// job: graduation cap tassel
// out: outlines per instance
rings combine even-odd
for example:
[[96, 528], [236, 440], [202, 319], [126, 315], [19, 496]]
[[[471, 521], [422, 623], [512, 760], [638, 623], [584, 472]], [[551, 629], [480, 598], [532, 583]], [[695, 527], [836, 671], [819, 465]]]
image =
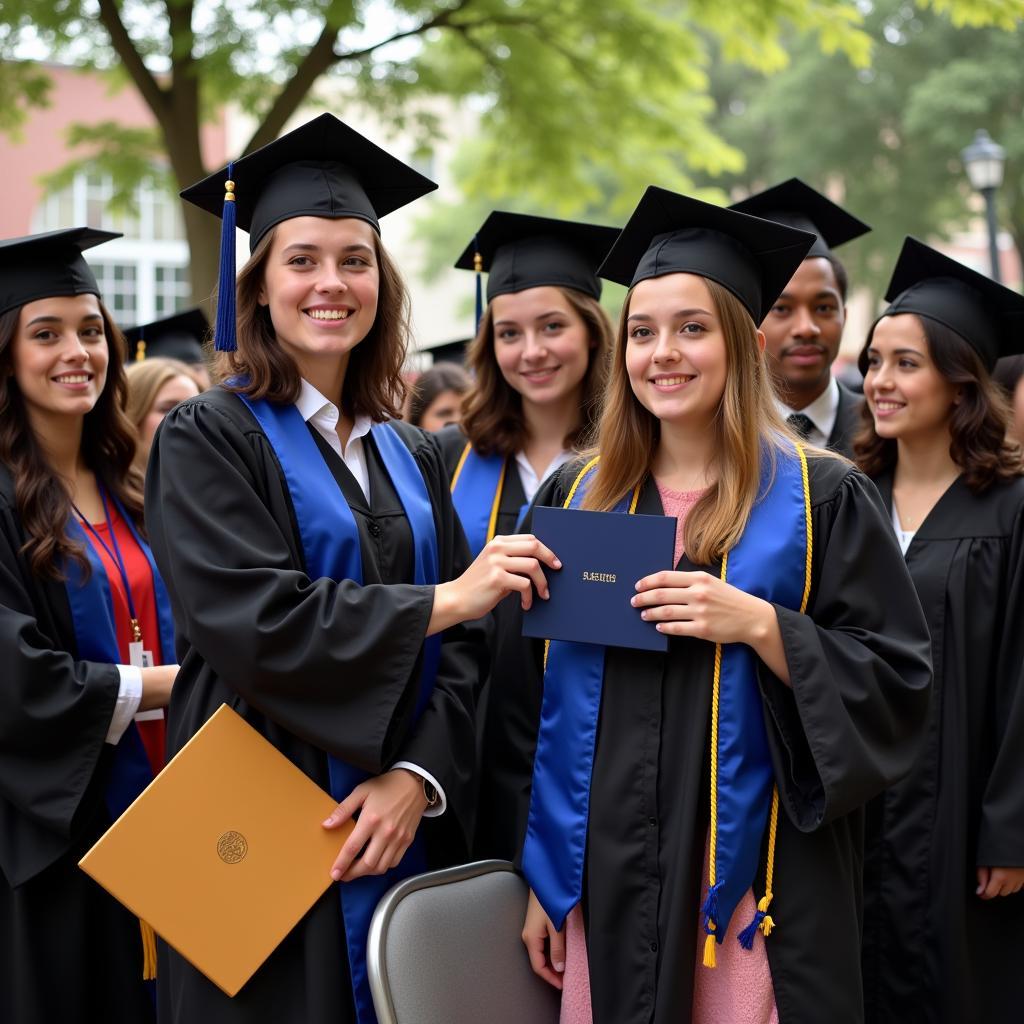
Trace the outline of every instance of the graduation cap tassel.
[[474, 253], [473, 259], [475, 275], [475, 320], [477, 332], [478, 330], [483, 316], [483, 288], [482, 279], [483, 261], [482, 254], [478, 251], [478, 242], [476, 236], [474, 236], [474, 245], [477, 249]]
[[218, 298], [214, 336], [216, 351], [230, 352], [236, 350], [236, 305], [235, 250], [236, 215], [235, 186], [232, 163], [228, 165], [223, 210], [218, 287]]
[[152, 926], [140, 918], [139, 920], [143, 950], [143, 981], [150, 981], [155, 980], [157, 971], [156, 936]]
[[146, 344], [145, 340], [140, 338], [136, 345], [134, 360], [137, 362], [141, 362], [145, 360], [146, 356]]

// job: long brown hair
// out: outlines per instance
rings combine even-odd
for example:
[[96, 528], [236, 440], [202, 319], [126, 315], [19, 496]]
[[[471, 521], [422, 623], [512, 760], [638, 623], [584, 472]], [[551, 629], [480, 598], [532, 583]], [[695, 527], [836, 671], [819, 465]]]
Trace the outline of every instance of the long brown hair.
[[[958, 388], [959, 400], [952, 408], [949, 415], [950, 457], [962, 471], [966, 485], [975, 493], [981, 493], [997, 481], [1006, 481], [1024, 473], [1021, 446], [1006, 437], [1010, 416], [1009, 403], [978, 355], [967, 341], [948, 327], [924, 315], [914, 314], [920, 321], [932, 361], [939, 374]], [[896, 439], [879, 437], [875, 429], [873, 417], [865, 401], [861, 410], [862, 424], [853, 444], [857, 464], [869, 477], [876, 477], [894, 468], [897, 462], [898, 448]], [[877, 321], [868, 336], [859, 359], [862, 373], [867, 371], [867, 355]]]
[[[368, 333], [351, 352], [341, 398], [342, 409], [349, 416], [365, 414], [375, 421], [399, 417], [407, 388], [400, 373], [406, 358], [410, 334], [410, 306], [407, 289], [397, 268], [374, 231], [374, 242], [379, 270], [379, 287], [376, 317]], [[295, 403], [301, 389], [301, 377], [294, 360], [278, 343], [268, 308], [259, 304], [259, 294], [264, 282], [265, 265], [276, 234], [274, 227], [260, 241], [238, 276], [236, 287], [237, 351], [217, 354], [218, 377], [225, 382], [234, 377], [248, 378], [246, 383], [225, 386], [254, 398], [285, 404]]]
[[[506, 457], [523, 449], [529, 437], [522, 407], [522, 397], [504, 379], [497, 362], [495, 351], [493, 304], [488, 304], [475, 337], [468, 348], [466, 362], [475, 379], [473, 386], [463, 401], [462, 428], [478, 453], [482, 455], [499, 454]], [[570, 448], [582, 445], [594, 431], [607, 378], [608, 358], [613, 342], [612, 325], [597, 299], [575, 289], [558, 287], [559, 291], [584, 322], [590, 346], [588, 365], [582, 381], [581, 419], [577, 428], [564, 439], [564, 446]]]
[[[778, 415], [766, 360], [759, 346], [755, 325], [748, 311], [730, 291], [710, 280], [704, 278], [725, 338], [727, 372], [724, 391], [714, 419], [716, 479], [689, 513], [684, 530], [684, 546], [689, 558], [696, 564], [710, 564], [720, 558], [741, 538], [752, 508], [761, 490], [762, 452], [773, 461], [787, 440], [796, 440]], [[604, 406], [601, 414], [596, 447], [588, 454], [601, 456], [583, 504], [585, 508], [607, 511], [646, 479], [654, 459], [660, 439], [660, 421], [638, 400], [630, 385], [625, 358], [632, 289], [626, 298], [620, 318]]]
[[[22, 395], [13, 374], [12, 349], [21, 311], [20, 307], [0, 315], [0, 461], [7, 465], [13, 477], [17, 512], [27, 539], [22, 549], [34, 573], [53, 579], [64, 579], [63, 562], [72, 558], [87, 575], [90, 566], [81, 545], [68, 539], [64, 528], [72, 513], [71, 497], [65, 484], [51, 467], [30, 425]], [[94, 407], [84, 417], [81, 450], [86, 464], [118, 500], [141, 530], [143, 523], [143, 505], [140, 479], [131, 471], [135, 450], [135, 433], [124, 411], [126, 388], [123, 362], [126, 342], [104, 305], [99, 302], [109, 354], [106, 383]]]

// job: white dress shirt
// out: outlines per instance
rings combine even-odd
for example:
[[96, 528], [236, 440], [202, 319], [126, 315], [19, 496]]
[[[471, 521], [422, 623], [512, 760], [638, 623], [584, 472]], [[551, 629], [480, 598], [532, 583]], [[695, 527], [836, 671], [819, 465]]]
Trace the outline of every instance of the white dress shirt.
[[907, 531], [902, 529], [902, 525], [896, 508], [895, 501], [892, 505], [891, 518], [899, 545], [904, 556], [906, 556], [909, 547], [917, 531], [915, 530]]
[[571, 459], [573, 453], [569, 450], [563, 450], [554, 457], [542, 475], [538, 476], [536, 472], [523, 451], [517, 452], [515, 459], [527, 503], [532, 502], [541, 484], [552, 474]]
[[[348, 440], [343, 450], [336, 428], [340, 417], [339, 409], [303, 378], [300, 394], [295, 404], [303, 419], [313, 427], [343, 461], [357, 481], [369, 504], [370, 498], [370, 487], [363, 440], [371, 430], [372, 420], [364, 414], [356, 417]], [[423, 778], [435, 788], [439, 798], [435, 807], [428, 807], [424, 812], [425, 817], [440, 816], [446, 810], [446, 797], [442, 788], [434, 777], [421, 767], [407, 761], [399, 761], [391, 767], [408, 769]]]
[[807, 439], [809, 443], [819, 447], [825, 447], [836, 423], [840, 400], [839, 386], [835, 378], [830, 376], [829, 384], [820, 396], [803, 409], [795, 410], [784, 404], [781, 400], [777, 400], [778, 409], [784, 420], [795, 413], [803, 414], [811, 420], [813, 427]]

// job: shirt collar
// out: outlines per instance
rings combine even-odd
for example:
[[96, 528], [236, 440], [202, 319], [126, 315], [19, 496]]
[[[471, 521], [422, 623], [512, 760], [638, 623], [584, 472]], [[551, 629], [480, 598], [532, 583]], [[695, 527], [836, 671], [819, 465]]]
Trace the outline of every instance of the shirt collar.
[[[300, 393], [295, 403], [297, 409], [307, 423], [317, 419], [330, 424], [332, 429], [336, 427], [340, 414], [337, 406], [328, 399], [303, 377], [300, 381]], [[352, 430], [349, 437], [349, 444], [356, 440], [365, 436], [370, 432], [374, 421], [366, 414], [359, 414], [354, 418]]]

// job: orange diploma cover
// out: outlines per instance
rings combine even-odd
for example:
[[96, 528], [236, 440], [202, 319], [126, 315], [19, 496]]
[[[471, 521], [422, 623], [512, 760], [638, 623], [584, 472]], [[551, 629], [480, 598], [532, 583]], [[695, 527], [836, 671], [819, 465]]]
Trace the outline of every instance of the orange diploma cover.
[[227, 705], [222, 705], [80, 862], [79, 866], [230, 996], [234, 996], [331, 883], [330, 869], [353, 825], [327, 831], [320, 824], [338, 804]]

